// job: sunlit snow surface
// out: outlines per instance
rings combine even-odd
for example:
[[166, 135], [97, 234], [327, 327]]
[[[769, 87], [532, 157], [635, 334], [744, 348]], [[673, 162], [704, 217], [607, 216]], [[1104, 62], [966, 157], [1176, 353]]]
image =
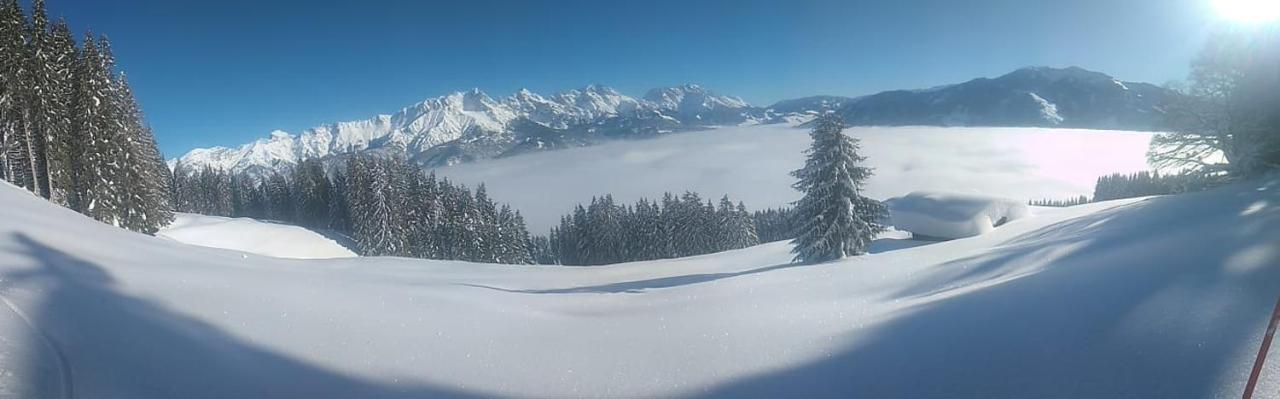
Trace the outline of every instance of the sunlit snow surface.
[[331, 238], [310, 230], [297, 226], [267, 222], [246, 218], [231, 218], [184, 213], [176, 213], [174, 222], [159, 231], [158, 236], [193, 245], [237, 250], [262, 255], [286, 258], [311, 259], [349, 257], [356, 256], [353, 252]]
[[[664, 191], [681, 192], [692, 189], [709, 198], [728, 194], [753, 209], [783, 206], [800, 197], [790, 186], [795, 180], [787, 173], [803, 165], [803, 151], [810, 145], [807, 130], [781, 125], [763, 125], [679, 134], [659, 139], [621, 142], [472, 163], [438, 169], [437, 174], [471, 185], [486, 182], [491, 196], [522, 211], [533, 232], [543, 234], [576, 204], [589, 202], [591, 197], [611, 193], [615, 199], [629, 203], [641, 197], [659, 197]], [[868, 195], [881, 199], [904, 195], [912, 191], [931, 190], [986, 194], [1019, 199], [1065, 199], [1092, 193], [1097, 176], [1115, 173], [1129, 173], [1148, 169], [1144, 157], [1150, 138], [1150, 133], [1046, 128], [1017, 128], [859, 127], [845, 131], [862, 140], [862, 153], [877, 171], [866, 187]]]
[[[596, 267], [509, 266], [387, 258], [292, 260], [189, 245], [119, 230], [90, 220], [7, 185], [0, 185], [0, 374], [0, 398], [60, 398], [67, 390], [86, 398], [394, 398], [490, 396], [541, 397], [1064, 397], [1238, 397], [1280, 287], [1280, 182], [1250, 181], [1208, 192], [1046, 209], [980, 236], [926, 245], [893, 237], [876, 241], [870, 255], [820, 265], [792, 265], [785, 242], [691, 258]], [[1280, 397], [1280, 350], [1274, 351], [1257, 397]]]

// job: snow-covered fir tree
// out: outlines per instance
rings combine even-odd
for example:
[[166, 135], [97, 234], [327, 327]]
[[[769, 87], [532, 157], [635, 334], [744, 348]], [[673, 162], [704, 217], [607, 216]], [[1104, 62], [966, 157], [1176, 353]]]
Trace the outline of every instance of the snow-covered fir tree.
[[857, 153], [859, 146], [857, 140], [844, 134], [844, 121], [837, 113], [826, 113], [815, 120], [811, 133], [812, 145], [806, 152], [807, 158], [804, 167], [791, 173], [799, 180], [792, 186], [805, 195], [795, 203], [795, 216], [799, 234], [792, 242], [796, 261], [810, 263], [827, 261], [866, 253], [872, 241], [885, 227], [882, 223], [887, 217], [887, 211], [881, 202], [862, 196], [864, 182], [872, 175], [872, 169], [859, 164], [866, 159]]
[[170, 198], [174, 198], [180, 187], [170, 187], [170, 172], [156, 147], [155, 139], [122, 72], [118, 72], [108, 39], [86, 32], [82, 47], [78, 48], [65, 21], [51, 23], [42, 0], [33, 0], [30, 19], [15, 0], [2, 0], [0, 4], [0, 177], [35, 194], [109, 224], [145, 233], [152, 233], [172, 221]]
[[747, 247], [757, 243], [754, 222], [743, 204], [736, 205], [725, 196], [721, 210], [708, 202], [704, 202], [697, 193], [689, 192], [680, 197], [665, 193], [661, 202], [640, 199], [632, 207], [616, 203], [611, 195], [595, 197], [588, 206], [577, 205], [571, 214], [562, 217], [559, 225], [551, 229], [547, 237], [546, 258], [538, 259], [539, 263], [554, 263], [568, 265], [596, 265], [697, 255]]

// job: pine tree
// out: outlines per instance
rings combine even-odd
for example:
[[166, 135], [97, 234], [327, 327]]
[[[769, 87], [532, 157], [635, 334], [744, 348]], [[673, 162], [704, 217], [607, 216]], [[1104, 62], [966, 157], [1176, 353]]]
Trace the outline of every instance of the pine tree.
[[330, 202], [331, 190], [330, 184], [323, 167], [318, 159], [308, 159], [299, 163], [294, 169], [293, 183], [296, 187], [297, 218], [300, 224], [311, 227], [323, 227], [327, 222], [327, 214]]
[[356, 156], [348, 163], [348, 189], [351, 194], [351, 218], [353, 226], [353, 237], [359, 246], [362, 254], [369, 256], [390, 256], [403, 255], [406, 250], [406, 236], [403, 221], [403, 207], [401, 201], [402, 192], [394, 161], [383, 161], [362, 156]]
[[45, 169], [47, 174], [48, 198], [59, 205], [74, 208], [75, 202], [75, 159], [81, 155], [75, 152], [76, 147], [73, 142], [76, 138], [72, 131], [72, 107], [75, 88], [73, 71], [75, 67], [76, 53], [74, 40], [66, 22], [59, 20], [53, 27], [41, 51], [42, 68], [39, 85], [45, 88], [43, 96], [44, 102], [41, 115], [37, 120], [43, 125], [46, 146], [45, 153]]
[[5, 0], [0, 6], [0, 69], [0, 146], [3, 150], [4, 178], [14, 184], [34, 191], [35, 187], [32, 165], [30, 141], [31, 137], [30, 125], [31, 119], [29, 103], [31, 84], [28, 57], [26, 19], [21, 8], [16, 0]]
[[[117, 136], [119, 153], [116, 163], [121, 164], [117, 190], [118, 216], [122, 227], [135, 231], [152, 234], [172, 221], [173, 217], [167, 195], [170, 172], [158, 150], [151, 129], [144, 124], [142, 113], [122, 73], [113, 82], [117, 87], [112, 91], [117, 97], [112, 100], [118, 110], [116, 126], [120, 129]], [[221, 195], [230, 196], [229, 183], [224, 185]], [[230, 215], [229, 202], [226, 213]], [[222, 174], [223, 181], [227, 175]]]
[[48, 159], [47, 154], [50, 132], [56, 129], [55, 125], [60, 122], [62, 112], [56, 79], [52, 57], [56, 54], [52, 47], [53, 43], [48, 30], [49, 26], [43, 0], [34, 0], [31, 23], [27, 25], [27, 39], [26, 54], [28, 83], [24, 85], [29, 116], [27, 133], [28, 155], [31, 164], [33, 191], [44, 198], [50, 198]]
[[827, 113], [817, 119], [811, 132], [812, 144], [807, 153], [806, 165], [792, 174], [799, 180], [792, 186], [805, 194], [795, 205], [800, 228], [798, 237], [792, 241], [796, 261], [811, 263], [840, 259], [847, 256], [864, 254], [877, 234], [885, 230], [882, 221], [886, 219], [887, 211], [880, 202], [861, 196], [863, 183], [872, 175], [872, 169], [858, 165], [866, 159], [857, 154], [859, 141], [843, 134], [844, 122], [837, 113]]
[[331, 185], [334, 191], [330, 198], [327, 227], [335, 231], [350, 233], [352, 229], [350, 218], [350, 205], [348, 201], [350, 197], [348, 189], [347, 177], [345, 172], [334, 173]]
[[755, 227], [750, 215], [747, 211], [743, 203], [739, 202], [736, 207], [730, 210], [726, 229], [727, 233], [725, 249], [739, 249], [757, 245], [759, 242]]
[[79, 133], [84, 156], [80, 169], [80, 205], [82, 212], [102, 222], [119, 226], [122, 220], [123, 180], [124, 154], [122, 132], [124, 107], [116, 90], [118, 86], [113, 83], [112, 71], [114, 62], [107, 40], [103, 37], [96, 40], [87, 34], [80, 64], [77, 117], [78, 121], [76, 129]]
[[497, 262], [500, 243], [497, 215], [498, 211], [496, 205], [488, 196], [486, 186], [482, 183], [476, 189], [472, 220], [474, 221], [474, 234], [473, 253], [467, 260], [483, 262]]

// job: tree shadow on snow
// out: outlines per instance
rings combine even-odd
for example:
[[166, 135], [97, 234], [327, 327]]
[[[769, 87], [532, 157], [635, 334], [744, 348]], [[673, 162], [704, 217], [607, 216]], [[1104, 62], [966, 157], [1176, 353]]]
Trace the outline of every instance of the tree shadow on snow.
[[[1280, 284], [1280, 194], [1259, 192], [1243, 196], [1213, 192], [1158, 198], [1056, 224], [1013, 239], [991, 253], [938, 266], [918, 283], [895, 294], [900, 299], [915, 298], [923, 304], [868, 330], [850, 332], [848, 345], [816, 361], [786, 369], [743, 378], [706, 391], [700, 396], [727, 397], [1204, 397], [1239, 395]], [[1211, 202], [1191, 200], [1193, 196], [1217, 197]]]
[[868, 253], [875, 254], [911, 248], [938, 243], [939, 241], [934, 241], [914, 239], [884, 238], [879, 238], [872, 242], [868, 249]]
[[511, 289], [477, 284], [465, 283], [458, 284], [465, 286], [488, 289], [512, 293], [541, 294], [601, 293], [639, 293], [654, 289], [667, 288], [704, 283], [729, 278], [795, 267], [814, 266], [805, 264], [787, 263], [736, 272], [692, 274], [596, 285], [551, 289]]
[[[148, 301], [118, 292], [112, 277], [96, 265], [43, 244], [19, 232], [13, 239], [19, 246], [8, 250], [28, 255], [39, 263], [37, 267], [0, 275], [0, 280], [8, 287], [29, 285], [40, 288], [43, 294], [39, 309], [24, 309], [33, 323], [64, 357], [71, 374], [64, 385], [79, 396], [109, 398], [383, 398], [466, 397], [477, 396], [450, 389], [425, 386], [396, 386], [367, 381], [337, 373], [245, 342], [210, 324], [172, 312]], [[28, 357], [27, 367], [49, 367], [48, 363], [57, 359]], [[31, 386], [48, 386], [50, 381], [29, 381]]]

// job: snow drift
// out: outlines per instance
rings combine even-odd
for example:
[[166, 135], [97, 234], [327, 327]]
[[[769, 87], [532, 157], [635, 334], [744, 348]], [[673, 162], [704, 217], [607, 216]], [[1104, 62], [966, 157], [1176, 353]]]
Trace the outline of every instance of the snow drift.
[[[598, 267], [528, 267], [387, 258], [303, 260], [271, 258], [230, 250], [198, 247], [128, 232], [98, 223], [6, 185], [0, 191], [0, 396], [121, 398], [582, 397], [1239, 397], [1280, 285], [1280, 183], [1250, 182], [1201, 193], [1048, 209], [975, 238], [911, 247], [900, 240], [877, 240], [870, 255], [817, 265], [793, 265], [785, 242], [711, 255]], [[1280, 362], [1272, 361], [1263, 374], [1259, 397], [1280, 396]]]
[[983, 195], [927, 191], [917, 191], [904, 196], [884, 201], [890, 210], [893, 226], [898, 230], [908, 231], [918, 238], [951, 239], [969, 237], [984, 234], [1005, 223], [1026, 217], [1029, 213], [1027, 205], [1023, 202], [1011, 199]]
[[216, 248], [232, 249], [261, 255], [285, 258], [308, 259], [354, 257], [355, 253], [330, 238], [302, 227], [260, 221], [248, 218], [231, 218], [185, 213], [176, 213], [174, 222], [157, 232], [157, 236], [188, 244]]

